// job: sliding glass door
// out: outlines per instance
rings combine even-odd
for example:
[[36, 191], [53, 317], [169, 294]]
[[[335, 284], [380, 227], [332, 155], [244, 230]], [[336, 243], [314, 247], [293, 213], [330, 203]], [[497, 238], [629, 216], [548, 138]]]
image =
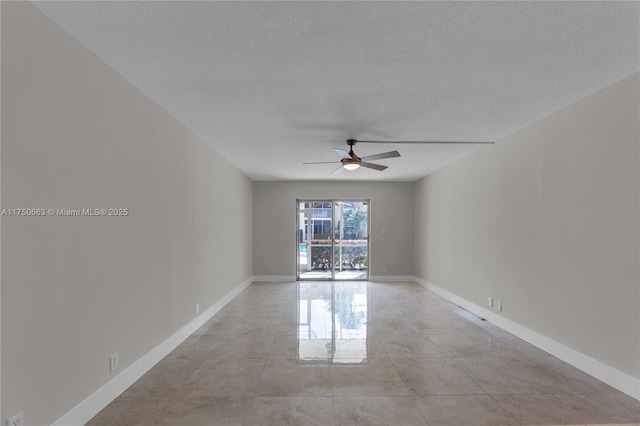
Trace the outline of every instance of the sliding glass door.
[[297, 232], [296, 238], [297, 262], [297, 279], [302, 280], [368, 280], [369, 246], [369, 200], [297, 200], [296, 204]]
[[318, 201], [298, 201], [297, 227], [298, 233], [298, 278], [311, 279], [332, 279], [333, 265], [332, 261], [333, 211], [331, 200]]

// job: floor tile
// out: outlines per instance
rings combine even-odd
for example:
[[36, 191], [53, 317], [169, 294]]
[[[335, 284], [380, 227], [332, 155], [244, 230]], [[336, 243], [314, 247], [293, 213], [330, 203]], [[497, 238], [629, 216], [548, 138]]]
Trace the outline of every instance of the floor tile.
[[237, 322], [258, 322], [264, 320], [281, 320], [285, 311], [285, 305], [264, 305], [252, 306], [249, 304], [242, 307], [234, 309], [231, 315]]
[[195, 361], [191, 359], [180, 358], [174, 359], [165, 359], [161, 361], [122, 394], [122, 397], [158, 398], [156, 397], [169, 398], [174, 397], [180, 394], [185, 387], [188, 379], [193, 372], [199, 367], [202, 361]]
[[583, 395], [577, 395], [578, 398], [586, 403], [593, 408], [596, 414], [611, 423], [624, 423], [628, 424], [635, 423], [640, 423], [640, 401], [634, 399], [622, 393], [613, 391], [598, 393]]
[[180, 358], [184, 359], [201, 360], [208, 356], [218, 345], [223, 340], [223, 336], [213, 335], [205, 335], [193, 336], [187, 339], [166, 357], [165, 359], [175, 359]]
[[406, 324], [410, 324], [410, 318], [393, 303], [389, 303], [388, 297], [386, 297], [377, 302], [371, 301], [369, 305], [371, 312], [375, 312], [377, 314], [369, 316], [368, 322], [372, 327], [376, 327], [382, 323], [399, 322]]
[[412, 318], [412, 323], [419, 329], [428, 335], [443, 334], [451, 334], [470, 335], [484, 331], [482, 328], [467, 320], [459, 316], [452, 313], [449, 313], [437, 316], [420, 316]]
[[595, 416], [593, 408], [573, 395], [494, 395], [493, 398], [512, 416], [522, 425], [549, 425], [572, 424], [599, 424], [606, 423], [605, 419]]
[[294, 334], [292, 335], [276, 335], [272, 346], [270, 351], [268, 355], [269, 358], [275, 358], [296, 359], [299, 357], [298, 346], [298, 337]]
[[87, 424], [91, 426], [120, 426], [125, 425], [166, 426], [175, 425], [204, 426], [216, 425], [223, 426], [241, 426], [251, 402], [251, 398], [206, 397], [197, 399], [161, 398], [149, 398], [142, 400], [135, 398], [118, 398], [97, 416]]
[[304, 361], [285, 359], [269, 359], [266, 363], [258, 384], [257, 391], [260, 396], [332, 396], [331, 378], [329, 366], [323, 365], [304, 363]]
[[162, 426], [188, 425], [191, 426], [208, 426], [212, 425], [221, 426], [242, 426], [245, 415], [251, 403], [251, 398], [235, 397], [209, 397], [204, 398], [190, 398], [174, 401], [167, 402], [159, 417], [157, 425]]
[[370, 332], [380, 335], [392, 335], [399, 330], [414, 334], [418, 334], [422, 331], [414, 325], [407, 315], [398, 311], [397, 317], [392, 317], [388, 315], [382, 315], [377, 311], [377, 313], [375, 317], [370, 318], [368, 324], [370, 327]]
[[333, 355], [333, 360], [346, 359], [351, 359], [360, 358], [364, 359], [379, 358], [388, 358], [388, 355], [383, 345], [377, 338], [370, 337], [366, 340], [358, 339], [344, 339], [336, 340], [335, 345], [336, 349]]
[[141, 400], [137, 398], [129, 398], [119, 397], [89, 421], [86, 426], [117, 426], [126, 425], [153, 426], [157, 425], [161, 417], [161, 413], [164, 408], [165, 404], [164, 400], [148, 398]]
[[402, 380], [413, 395], [453, 395], [484, 394], [483, 389], [468, 375], [452, 361], [446, 358], [424, 358], [420, 359], [393, 359], [393, 363]]
[[234, 336], [226, 335], [211, 353], [211, 357], [226, 359], [266, 359], [271, 351], [275, 336], [270, 334], [269, 336], [261, 335], [253, 336], [255, 335]]
[[449, 334], [443, 335], [430, 335], [430, 339], [449, 357], [467, 358], [474, 357], [487, 357], [503, 355], [510, 353], [516, 353], [516, 349], [511, 347], [507, 343], [488, 333], [480, 333], [472, 335]]
[[191, 375], [186, 381], [183, 387], [183, 397], [202, 398], [210, 396], [215, 397], [242, 396], [254, 396], [258, 395], [257, 389], [259, 380], [264, 368], [266, 360], [252, 359], [214, 359], [206, 359]]
[[395, 333], [376, 334], [374, 330], [373, 336], [381, 342], [387, 354], [391, 358], [412, 358], [435, 357], [441, 357], [446, 355], [437, 347], [437, 345], [426, 336], [415, 333], [407, 332], [403, 330], [396, 330]]
[[501, 406], [488, 395], [460, 395], [458, 396], [432, 396], [417, 398], [416, 401], [422, 413], [430, 426], [453, 426], [474, 425], [479, 426], [514, 425], [519, 424]]
[[266, 319], [254, 322], [238, 322], [229, 330], [225, 337], [233, 339], [240, 337], [245, 337], [249, 336], [254, 337], [268, 336], [266, 337], [274, 336], [281, 322], [280, 318], [275, 319]]
[[348, 396], [365, 395], [410, 395], [409, 389], [405, 386], [390, 360], [386, 359], [369, 359], [366, 363], [346, 364], [332, 364], [330, 368], [333, 391], [333, 396], [342, 395]]
[[541, 366], [554, 373], [565, 390], [563, 393], [574, 393], [579, 394], [601, 392], [610, 392], [613, 388], [586, 373], [551, 355], [545, 353], [528, 359], [531, 361], [524, 359], [527, 365], [537, 366]]
[[237, 322], [235, 316], [228, 310], [223, 310], [207, 321], [201, 328], [206, 328], [206, 335], [217, 335], [222, 336], [226, 335]]
[[298, 327], [297, 314], [293, 315], [293, 318], [291, 318], [285, 313], [280, 323], [276, 329], [275, 334], [279, 336], [284, 335], [291, 336], [289, 335], [298, 336]]
[[489, 358], [455, 358], [455, 362], [468, 374], [489, 394], [540, 394], [583, 393], [594, 392], [602, 388], [602, 384], [589, 376], [578, 375], [572, 370], [567, 370], [571, 375], [558, 371], [560, 365], [555, 362], [544, 362], [540, 359], [536, 361], [529, 358], [519, 360], [507, 357], [493, 357]]
[[249, 408], [244, 421], [244, 426], [263, 425], [275, 426], [288, 425], [328, 426], [334, 425], [333, 402], [331, 397], [261, 397], [253, 399], [251, 406]]
[[371, 397], [346, 397], [334, 398], [334, 406], [336, 421], [336, 425], [342, 426], [361, 425], [381, 426], [384, 425], [397, 426], [428, 425], [412, 397], [377, 396]]
[[487, 332], [496, 337], [502, 344], [502, 354], [508, 356], [512, 356], [521, 360], [524, 357], [530, 357], [549, 356], [548, 353], [521, 339], [491, 324], [484, 328]]

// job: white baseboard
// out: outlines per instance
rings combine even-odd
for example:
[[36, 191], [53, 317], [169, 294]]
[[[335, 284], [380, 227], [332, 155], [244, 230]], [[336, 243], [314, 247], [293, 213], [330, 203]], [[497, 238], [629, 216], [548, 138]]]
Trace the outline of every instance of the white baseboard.
[[631, 376], [586, 355], [510, 320], [490, 310], [480, 306], [424, 280], [417, 277], [412, 277], [412, 281], [437, 294], [463, 308], [483, 318], [505, 330], [558, 358], [607, 384], [640, 401], [640, 379]]
[[259, 276], [254, 276], [254, 282], [292, 282], [296, 281], [296, 277], [292, 275], [293, 276], [281, 275], [261, 275]]
[[400, 275], [389, 275], [385, 276], [370, 276], [369, 281], [374, 282], [414, 282], [414, 277], [412, 276]]
[[232, 290], [210, 307], [202, 312], [191, 321], [160, 344], [135, 362], [52, 424], [57, 426], [84, 425], [154, 366], [227, 304], [245, 289], [254, 281], [254, 277], [250, 277]]

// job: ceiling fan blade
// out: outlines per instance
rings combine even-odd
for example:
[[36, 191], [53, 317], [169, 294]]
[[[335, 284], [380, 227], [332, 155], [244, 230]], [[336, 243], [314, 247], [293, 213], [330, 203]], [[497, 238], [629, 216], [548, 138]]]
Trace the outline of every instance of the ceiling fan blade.
[[360, 159], [366, 161], [383, 159], [389, 158], [400, 157], [400, 153], [397, 151], [390, 151], [392, 152], [388, 152], [362, 157]]
[[361, 167], [364, 167], [377, 170], [380, 171], [382, 171], [388, 168], [387, 166], [365, 162], [361, 161], [360, 164]]
[[344, 168], [341, 164], [341, 166], [332, 172], [331, 174], [336, 174], [341, 173], [344, 169]]
[[306, 162], [302, 163], [303, 165], [318, 164], [336, 163], [340, 163], [340, 161], [323, 161], [319, 162]]
[[340, 148], [333, 148], [335, 152], [343, 158], [352, 158], [349, 153], [345, 150]]
[[364, 141], [358, 140], [357, 143], [367, 143], [388, 144], [494, 144], [494, 141]]

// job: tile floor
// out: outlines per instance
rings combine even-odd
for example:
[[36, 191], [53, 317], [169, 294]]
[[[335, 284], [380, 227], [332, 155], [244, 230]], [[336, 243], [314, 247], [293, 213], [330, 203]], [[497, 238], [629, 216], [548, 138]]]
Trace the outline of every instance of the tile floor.
[[395, 425], [463, 425], [624, 424], [640, 423], [640, 403], [489, 323], [480, 319], [417, 285], [409, 283], [325, 282], [254, 283], [93, 419], [88, 425]]

